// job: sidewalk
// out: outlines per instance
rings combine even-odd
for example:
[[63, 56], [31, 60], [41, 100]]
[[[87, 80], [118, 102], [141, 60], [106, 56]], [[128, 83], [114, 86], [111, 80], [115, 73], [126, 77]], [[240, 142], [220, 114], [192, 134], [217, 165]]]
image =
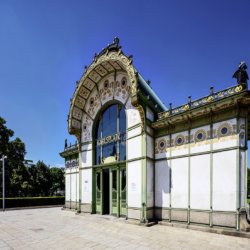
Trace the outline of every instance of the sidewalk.
[[179, 228], [156, 225], [152, 227], [144, 227], [125, 223], [123, 218], [119, 219], [108, 216], [93, 215], [85, 214], [77, 215], [70, 211], [63, 211], [59, 207], [54, 208], [33, 209], [25, 210], [13, 210], [4, 212], [0, 212], [0, 250], [11, 249], [47, 249], [45, 250], [54, 249], [200, 249], [249, 249], [250, 245], [250, 239], [236, 237], [209, 233]]

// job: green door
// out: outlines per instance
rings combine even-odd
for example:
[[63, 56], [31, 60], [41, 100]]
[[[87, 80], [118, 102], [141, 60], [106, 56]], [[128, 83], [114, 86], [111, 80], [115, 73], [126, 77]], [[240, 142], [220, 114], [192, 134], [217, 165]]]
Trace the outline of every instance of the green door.
[[118, 172], [117, 170], [112, 170], [111, 173], [111, 198], [112, 196], [111, 203], [111, 214], [118, 215], [118, 185], [117, 178], [118, 180], [117, 176]]
[[96, 213], [101, 213], [101, 172], [96, 172], [95, 178], [96, 180]]
[[120, 171], [120, 216], [125, 216], [127, 215], [126, 200], [126, 169], [124, 168], [123, 167]]

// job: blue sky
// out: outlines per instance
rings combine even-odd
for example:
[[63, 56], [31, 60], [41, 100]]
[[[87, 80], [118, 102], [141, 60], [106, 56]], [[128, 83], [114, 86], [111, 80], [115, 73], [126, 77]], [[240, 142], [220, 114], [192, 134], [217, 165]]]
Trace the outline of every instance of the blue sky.
[[15, 135], [21, 138], [26, 143], [27, 159], [31, 159], [35, 162], [39, 159], [50, 165], [63, 165], [63, 159], [57, 154], [63, 150], [65, 137], [73, 143], [75, 138], [67, 134], [67, 117], [69, 109], [69, 103], [75, 88], [75, 81], [80, 79], [85, 65], [89, 65], [92, 61], [94, 53], [99, 51], [108, 44], [112, 42], [115, 36], [119, 37], [124, 53], [134, 55], [134, 65], [146, 79], [150, 79], [152, 87], [167, 106], [170, 101], [175, 106], [185, 103], [190, 94], [194, 100], [208, 94], [210, 86], [214, 85], [215, 91], [234, 85], [236, 80], [231, 77], [240, 61], [244, 60], [250, 65], [250, 0], [211, 0], [207, 1], [191, 0], [140, 1], [96, 0], [87, 1], [39, 0], [22, 1], [0, 0], [0, 115], [7, 120], [7, 126], [15, 131]]

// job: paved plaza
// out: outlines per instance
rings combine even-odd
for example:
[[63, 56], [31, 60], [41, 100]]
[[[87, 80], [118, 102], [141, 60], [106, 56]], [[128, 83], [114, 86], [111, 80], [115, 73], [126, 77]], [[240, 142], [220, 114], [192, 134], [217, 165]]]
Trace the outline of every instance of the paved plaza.
[[77, 215], [70, 211], [64, 211], [58, 208], [29, 209], [25, 210], [16, 210], [0, 212], [0, 250], [11, 249], [23, 249], [27, 250], [34, 249], [121, 249], [210, 249], [250, 249], [250, 239], [216, 234], [160, 225], [149, 227], [134, 225], [125, 222], [124, 219], [118, 219], [114, 217], [106, 216], [83, 214], [85, 215]]

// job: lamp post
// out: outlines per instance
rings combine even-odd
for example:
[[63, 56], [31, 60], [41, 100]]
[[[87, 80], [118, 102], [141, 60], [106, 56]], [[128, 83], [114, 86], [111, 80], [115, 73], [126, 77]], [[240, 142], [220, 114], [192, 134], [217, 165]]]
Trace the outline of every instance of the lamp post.
[[4, 160], [8, 157], [4, 155], [2, 155], [2, 160], [1, 158], [2, 164], [2, 203], [3, 213], [5, 210], [5, 167]]

